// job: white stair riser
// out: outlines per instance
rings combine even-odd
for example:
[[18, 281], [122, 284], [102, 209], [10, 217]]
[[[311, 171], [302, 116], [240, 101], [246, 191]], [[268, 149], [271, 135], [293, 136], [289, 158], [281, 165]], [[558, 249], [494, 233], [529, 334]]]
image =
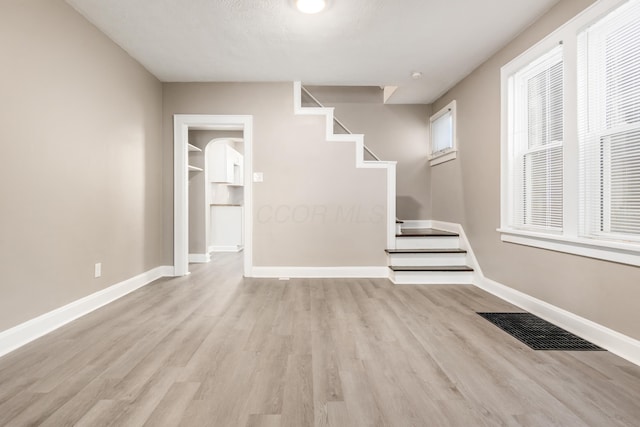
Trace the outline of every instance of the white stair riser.
[[391, 281], [395, 284], [422, 284], [426, 285], [449, 284], [473, 284], [473, 272], [460, 272], [456, 271], [450, 272], [446, 271], [430, 272], [410, 272], [392, 271], [391, 276]]
[[434, 236], [432, 237], [396, 237], [396, 249], [455, 249], [459, 248], [459, 236]]
[[398, 266], [453, 266], [466, 265], [467, 261], [466, 253], [422, 253], [418, 254], [389, 254], [389, 265]]

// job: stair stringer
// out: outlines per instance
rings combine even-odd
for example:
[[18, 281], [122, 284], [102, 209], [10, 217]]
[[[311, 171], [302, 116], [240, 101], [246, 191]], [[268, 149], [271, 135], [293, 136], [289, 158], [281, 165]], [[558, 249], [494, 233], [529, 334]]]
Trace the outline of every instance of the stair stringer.
[[334, 133], [334, 108], [328, 107], [302, 107], [302, 85], [300, 81], [296, 81], [293, 85], [294, 93], [294, 114], [299, 115], [314, 115], [325, 116], [325, 139], [329, 142], [350, 142], [355, 144], [355, 168], [385, 169], [387, 177], [387, 205], [386, 214], [387, 218], [386, 231], [387, 249], [396, 249], [395, 231], [396, 227], [396, 161], [368, 161], [364, 160], [364, 135], [360, 134], [338, 134]]

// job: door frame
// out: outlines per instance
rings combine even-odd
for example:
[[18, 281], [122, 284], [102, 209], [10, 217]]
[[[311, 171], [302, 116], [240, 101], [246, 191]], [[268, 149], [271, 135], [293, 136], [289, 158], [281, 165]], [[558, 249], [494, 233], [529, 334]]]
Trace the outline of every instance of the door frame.
[[243, 130], [244, 150], [244, 179], [243, 222], [244, 248], [243, 252], [244, 270], [244, 277], [252, 277], [253, 262], [252, 257], [253, 217], [252, 194], [252, 161], [253, 115], [226, 115], [174, 114], [174, 243], [174, 276], [183, 276], [189, 274], [189, 265], [188, 258], [189, 248], [188, 235], [189, 217], [188, 204], [189, 200], [188, 185], [188, 130]]

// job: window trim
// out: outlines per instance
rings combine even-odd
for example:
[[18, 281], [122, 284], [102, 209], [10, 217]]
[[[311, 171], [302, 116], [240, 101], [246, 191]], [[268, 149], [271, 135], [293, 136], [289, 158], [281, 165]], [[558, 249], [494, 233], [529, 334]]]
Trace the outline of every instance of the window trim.
[[[597, 240], [579, 236], [578, 146], [577, 39], [579, 32], [623, 4], [627, 0], [599, 0], [501, 68], [501, 153], [500, 226], [497, 230], [501, 235], [501, 241], [631, 265], [640, 266], [640, 244], [621, 240]], [[538, 232], [513, 227], [512, 179], [513, 172], [510, 160], [512, 153], [509, 138], [509, 120], [513, 120], [510, 111], [513, 100], [510, 96], [510, 78], [520, 69], [539, 58], [559, 43], [564, 45], [565, 66], [564, 70], [565, 92], [565, 123], [563, 173], [564, 177], [563, 216], [563, 229], [562, 233], [546, 232]]]
[[[430, 166], [434, 166], [457, 158], [457, 116], [456, 101], [454, 100], [448, 104], [430, 117], [429, 122], [429, 153], [428, 158], [430, 162]], [[435, 153], [432, 152], [433, 132], [433, 122], [449, 112], [451, 112], [452, 122], [452, 147]]]
[[527, 230], [519, 230], [498, 228], [497, 230], [501, 235], [501, 241], [544, 249], [608, 261], [635, 266], [640, 266], [640, 248], [635, 244], [613, 241], [603, 241], [584, 238], [574, 238], [561, 235], [556, 235], [544, 233], [538, 233]]

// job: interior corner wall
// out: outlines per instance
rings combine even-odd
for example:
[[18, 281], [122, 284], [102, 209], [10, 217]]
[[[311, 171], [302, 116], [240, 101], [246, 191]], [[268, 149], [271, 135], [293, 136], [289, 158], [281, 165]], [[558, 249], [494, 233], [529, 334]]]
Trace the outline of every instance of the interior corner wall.
[[[1, 331], [158, 266], [162, 264], [162, 172], [161, 127], [162, 87], [158, 80], [62, 0], [4, 0], [0, 12], [0, 51], [3, 57], [0, 86], [0, 197], [2, 204], [0, 223], [0, 326]], [[102, 277], [94, 279], [94, 263], [102, 262]]]
[[496, 281], [634, 338], [640, 340], [640, 311], [637, 303], [640, 299], [640, 268], [514, 244], [501, 242], [497, 229], [500, 225], [500, 68], [590, 5], [593, 0], [562, 0], [546, 14], [433, 104], [434, 112], [454, 99], [457, 103], [458, 159], [433, 167], [431, 172], [433, 219], [462, 224], [485, 275]]
[[298, 116], [293, 113], [293, 83], [164, 83], [163, 88], [164, 128], [165, 262], [172, 265], [173, 253], [173, 114], [253, 115], [253, 171], [264, 173], [264, 182], [253, 183], [253, 266], [278, 267], [386, 266], [386, 169], [356, 169], [355, 164], [355, 143], [327, 142], [325, 138], [325, 116]]

